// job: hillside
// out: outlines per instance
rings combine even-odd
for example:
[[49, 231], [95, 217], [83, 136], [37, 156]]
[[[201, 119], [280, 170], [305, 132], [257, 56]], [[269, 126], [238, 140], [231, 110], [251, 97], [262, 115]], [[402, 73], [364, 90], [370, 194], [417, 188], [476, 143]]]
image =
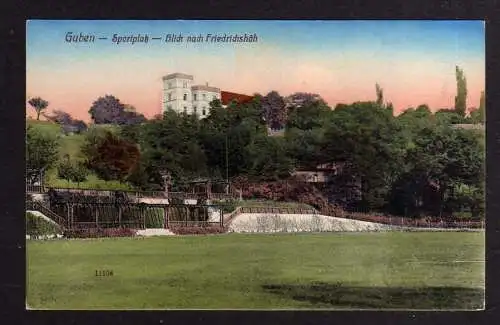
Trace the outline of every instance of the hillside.
[[[86, 132], [79, 134], [70, 134], [66, 135], [62, 132], [62, 128], [56, 123], [48, 121], [27, 120], [26, 124], [46, 132], [51, 133], [57, 136], [59, 140], [59, 159], [61, 160], [68, 155], [73, 159], [77, 161], [82, 161], [85, 159], [81, 151], [81, 149], [85, 141]], [[79, 184], [60, 179], [57, 176], [57, 167], [53, 167], [46, 172], [45, 185], [55, 187], [84, 188], [107, 189], [131, 189], [131, 186], [127, 184], [123, 184], [116, 181], [105, 181], [100, 179], [93, 173], [89, 174], [86, 181]], [[104, 128], [113, 132], [117, 132], [117, 127], [108, 125], [92, 125], [91, 128]]]

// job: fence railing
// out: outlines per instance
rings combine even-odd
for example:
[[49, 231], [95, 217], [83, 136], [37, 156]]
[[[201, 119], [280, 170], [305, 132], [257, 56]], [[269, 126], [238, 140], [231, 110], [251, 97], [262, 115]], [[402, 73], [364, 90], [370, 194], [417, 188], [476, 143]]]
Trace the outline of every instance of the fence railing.
[[26, 209], [29, 210], [38, 211], [45, 215], [46, 216], [51, 219], [63, 228], [66, 228], [66, 219], [60, 216], [51, 210], [46, 207], [42, 204], [38, 202], [31, 201], [27, 201], [26, 204]]
[[318, 214], [318, 211], [313, 209], [296, 208], [288, 207], [274, 207], [258, 206], [255, 206], [251, 207], [241, 207], [240, 213], [258, 213], [281, 214]]
[[326, 209], [321, 210], [321, 214], [336, 217], [369, 222], [385, 224], [394, 226], [424, 228], [450, 228], [473, 229], [484, 229], [485, 225], [483, 220], [464, 220], [448, 218], [431, 217], [415, 218], [393, 216], [354, 212], [346, 212], [344, 211], [339, 213], [339, 210]]
[[43, 193], [46, 191], [42, 185], [36, 185], [26, 184], [26, 193], [34, 194]]
[[[52, 188], [52, 190], [58, 193], [62, 193], [77, 194], [87, 196], [99, 196], [112, 197], [117, 192], [125, 194], [129, 199], [150, 198], [166, 198], [166, 193], [163, 191], [141, 191], [119, 190], [118, 191], [94, 189], [57, 188]], [[168, 194], [169, 198], [180, 199], [202, 199], [207, 198], [207, 193], [177, 192], [169, 192]], [[207, 199], [215, 199], [219, 200], [226, 199], [236, 199], [240, 197], [235, 193], [210, 193]], [[26, 189], [28, 193], [44, 193], [48, 191], [48, 189], [41, 186], [26, 185]]]

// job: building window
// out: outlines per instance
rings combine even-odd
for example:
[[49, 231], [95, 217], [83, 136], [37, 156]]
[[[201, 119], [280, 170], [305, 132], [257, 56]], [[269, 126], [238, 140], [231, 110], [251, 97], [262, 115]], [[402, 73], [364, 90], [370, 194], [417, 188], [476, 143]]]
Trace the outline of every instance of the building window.
[[184, 113], [187, 114], [187, 108], [188, 107], [184, 106]]
[[216, 100], [217, 98], [217, 96], [215, 94], [212, 99], [212, 100]]
[[194, 114], [197, 114], [197, 107], [195, 106], [193, 106], [193, 110]]
[[172, 94], [170, 93], [168, 93], [168, 101], [171, 101], [172, 99]]
[[206, 114], [206, 108], [204, 107], [202, 111], [202, 115], [205, 116]]
[[168, 84], [168, 89], [171, 89], [172, 88], [172, 84], [170, 81]]
[[197, 94], [193, 94], [193, 100], [196, 101], [197, 99]]
[[206, 94], [202, 94], [203, 100], [206, 100]]
[[187, 101], [187, 94], [184, 94], [183, 99], [185, 101]]
[[183, 88], [187, 88], [187, 83], [185, 80], [183, 83]]

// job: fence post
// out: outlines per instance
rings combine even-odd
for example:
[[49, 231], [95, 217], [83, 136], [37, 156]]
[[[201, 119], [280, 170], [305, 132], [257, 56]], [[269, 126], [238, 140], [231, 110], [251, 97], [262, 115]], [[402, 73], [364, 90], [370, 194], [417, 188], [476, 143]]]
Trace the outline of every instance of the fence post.
[[99, 209], [97, 205], [96, 207], [96, 225], [97, 229], [99, 226], [97, 225], [99, 225], [98, 221], [99, 215]]
[[223, 209], [219, 207], [220, 217], [220, 225], [222, 229], [223, 226], [224, 217], [223, 213]]
[[165, 229], [168, 229], [168, 207], [163, 207], [163, 227], [165, 227]]

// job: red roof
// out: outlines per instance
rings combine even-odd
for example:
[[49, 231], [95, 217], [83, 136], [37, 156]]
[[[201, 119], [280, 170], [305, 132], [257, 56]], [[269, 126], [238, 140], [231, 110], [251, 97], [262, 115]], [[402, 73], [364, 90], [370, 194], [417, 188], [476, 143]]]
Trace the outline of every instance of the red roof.
[[253, 96], [249, 96], [247, 95], [230, 92], [225, 91], [221, 91], [221, 101], [223, 105], [228, 105], [231, 101], [235, 100], [239, 103], [245, 103], [251, 101], [253, 98]]

